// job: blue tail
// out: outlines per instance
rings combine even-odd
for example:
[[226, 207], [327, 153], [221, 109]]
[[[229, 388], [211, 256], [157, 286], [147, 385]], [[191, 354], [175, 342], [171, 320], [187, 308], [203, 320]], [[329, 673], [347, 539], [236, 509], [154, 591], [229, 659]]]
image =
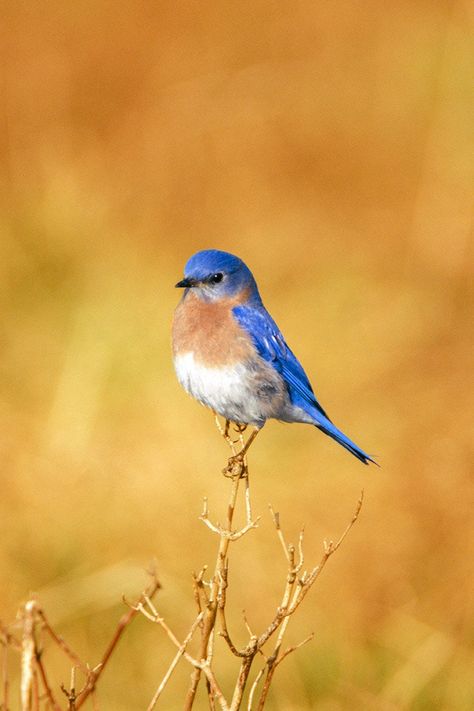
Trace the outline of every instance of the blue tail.
[[318, 413], [315, 424], [316, 427], [339, 443], [350, 452], [358, 459], [362, 462], [367, 465], [371, 462], [378, 466], [372, 457], [367, 454], [361, 449], [333, 424], [330, 420]]

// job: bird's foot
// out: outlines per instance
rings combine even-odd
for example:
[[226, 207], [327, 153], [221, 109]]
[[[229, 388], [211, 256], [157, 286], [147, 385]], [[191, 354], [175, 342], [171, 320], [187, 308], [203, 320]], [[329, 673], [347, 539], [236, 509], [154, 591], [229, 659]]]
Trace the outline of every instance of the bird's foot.
[[247, 428], [248, 426], [247, 424], [243, 423], [234, 423], [235, 427], [235, 431], [240, 434], [243, 434]]
[[215, 420], [216, 425], [219, 432], [226, 442], [231, 449], [238, 440], [233, 441], [229, 434], [231, 424], [230, 420], [226, 419], [224, 427], [220, 423], [218, 416], [216, 412], [214, 412]]
[[[228, 461], [227, 465], [223, 471], [224, 475], [233, 478], [246, 478], [248, 471], [245, 456], [250, 446], [260, 430], [259, 428], [255, 428], [245, 444], [243, 442], [242, 434], [240, 434], [240, 439], [242, 443], [243, 447], [240, 452], [230, 457]], [[248, 425], [235, 425], [238, 427], [243, 427], [244, 430]]]
[[222, 471], [224, 475], [229, 478], [233, 479], [246, 478], [248, 471], [244, 453], [240, 453], [229, 458], [226, 467]]
[[[244, 433], [248, 426], [247, 424], [239, 423], [233, 423], [228, 419], [225, 420], [225, 424], [223, 427], [220, 422], [218, 414], [214, 411], [215, 422], [219, 432], [226, 442], [231, 449], [231, 450], [235, 451], [234, 447], [237, 443], [241, 442], [243, 446], [242, 434]], [[238, 439], [233, 439], [230, 434], [232, 423], [234, 426], [232, 429], [238, 434]]]

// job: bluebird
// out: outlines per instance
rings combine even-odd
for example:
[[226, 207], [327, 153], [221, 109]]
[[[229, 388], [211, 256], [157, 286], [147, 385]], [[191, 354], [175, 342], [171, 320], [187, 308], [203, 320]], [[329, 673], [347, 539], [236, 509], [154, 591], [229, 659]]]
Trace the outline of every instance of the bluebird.
[[365, 464], [375, 461], [334, 425], [317, 400], [305, 371], [286, 343], [280, 330], [264, 306], [255, 280], [250, 270], [240, 258], [224, 251], [204, 250], [193, 255], [185, 265], [184, 278], [175, 285], [185, 291], [175, 311], [172, 335], [174, 365], [179, 382], [188, 393], [200, 402], [229, 421], [243, 425], [251, 425], [255, 428], [241, 454], [246, 452], [250, 443], [269, 418], [291, 423], [305, 423], [313, 425], [340, 444]]

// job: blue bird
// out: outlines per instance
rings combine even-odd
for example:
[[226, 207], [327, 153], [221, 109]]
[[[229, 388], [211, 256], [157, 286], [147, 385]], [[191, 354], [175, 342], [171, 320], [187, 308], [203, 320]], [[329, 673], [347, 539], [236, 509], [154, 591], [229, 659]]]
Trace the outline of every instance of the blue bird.
[[185, 265], [184, 278], [175, 285], [184, 289], [184, 294], [175, 311], [172, 336], [174, 365], [179, 382], [187, 392], [203, 404], [228, 420], [240, 424], [253, 425], [255, 429], [244, 449], [244, 454], [253, 439], [268, 419], [311, 424], [335, 440], [365, 464], [375, 461], [333, 424], [317, 400], [305, 371], [286, 343], [280, 330], [264, 306], [252, 273], [241, 259], [229, 253], [217, 250], [204, 250], [193, 255]]

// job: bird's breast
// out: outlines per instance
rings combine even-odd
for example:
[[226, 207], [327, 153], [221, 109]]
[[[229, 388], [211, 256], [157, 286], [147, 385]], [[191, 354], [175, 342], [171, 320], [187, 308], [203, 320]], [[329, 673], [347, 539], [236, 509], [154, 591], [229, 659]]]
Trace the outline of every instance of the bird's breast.
[[251, 423], [260, 428], [269, 417], [279, 417], [284, 411], [288, 398], [282, 379], [273, 368], [258, 358], [245, 362], [224, 366], [207, 366], [197, 360], [192, 351], [175, 356], [174, 363], [179, 382], [189, 394], [203, 404], [227, 419], [241, 423]]
[[187, 353], [176, 355], [174, 359], [175, 370], [179, 381], [187, 392], [200, 401], [216, 410], [220, 410], [219, 403], [240, 398], [246, 378], [246, 368], [240, 364], [225, 366], [208, 366], [197, 360], [193, 352], [189, 350]]
[[254, 349], [250, 336], [239, 325], [233, 316], [232, 309], [238, 301], [234, 299], [222, 300], [218, 302], [206, 302], [191, 293], [186, 294], [176, 309], [173, 322], [172, 336], [174, 358], [192, 352], [194, 362], [208, 368], [220, 368], [229, 367], [245, 361], [254, 354]]
[[257, 354], [250, 336], [237, 322], [233, 316], [232, 309], [238, 302], [229, 300], [216, 303], [204, 302], [189, 292], [176, 308], [173, 326], [173, 351], [175, 368], [179, 382], [187, 392], [203, 404], [230, 420], [260, 426], [270, 417], [279, 417], [284, 410], [288, 395], [283, 380], [274, 368]]

